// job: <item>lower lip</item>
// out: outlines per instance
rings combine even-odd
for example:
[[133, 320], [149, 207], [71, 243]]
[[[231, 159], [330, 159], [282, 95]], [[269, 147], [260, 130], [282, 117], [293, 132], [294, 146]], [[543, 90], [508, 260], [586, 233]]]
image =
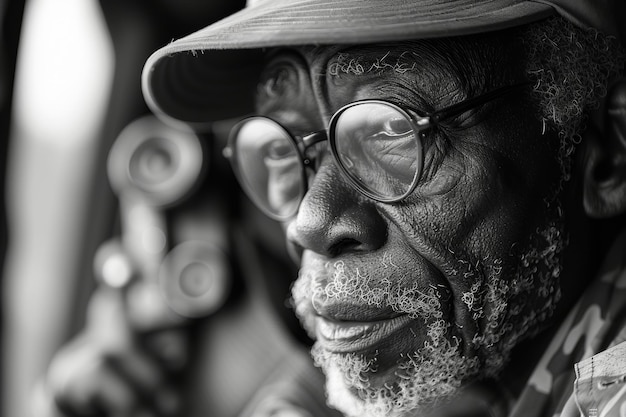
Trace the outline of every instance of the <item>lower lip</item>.
[[378, 344], [389, 337], [396, 332], [407, 325], [412, 321], [408, 315], [402, 315], [392, 319], [369, 322], [360, 322], [338, 321], [330, 320], [320, 316], [316, 316], [316, 334], [318, 343], [326, 350], [335, 353], [346, 353], [363, 351], [372, 347]]

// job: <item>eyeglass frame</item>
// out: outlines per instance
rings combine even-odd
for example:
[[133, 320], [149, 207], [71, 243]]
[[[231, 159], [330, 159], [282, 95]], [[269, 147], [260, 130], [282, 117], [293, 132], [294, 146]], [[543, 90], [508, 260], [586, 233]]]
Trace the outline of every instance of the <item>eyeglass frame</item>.
[[[326, 129], [316, 131], [306, 135], [294, 135], [284, 126], [279, 122], [267, 116], [252, 116], [244, 118], [233, 126], [226, 146], [223, 150], [223, 156], [229, 160], [237, 178], [245, 192], [260, 210], [269, 217], [278, 221], [286, 221], [296, 215], [300, 205], [309, 189], [306, 168], [312, 169], [316, 159], [306, 156], [306, 150], [315, 145], [324, 141], [328, 141], [335, 165], [339, 168], [342, 174], [357, 191], [375, 201], [385, 203], [393, 203], [401, 201], [413, 193], [419, 181], [423, 160], [416, 171], [410, 187], [401, 196], [382, 198], [367, 190], [341, 162], [337, 148], [334, 128], [340, 115], [350, 108], [365, 103], [373, 103], [384, 104], [391, 107], [403, 115], [411, 122], [416, 138], [423, 137], [425, 131], [436, 126], [442, 121], [459, 115], [471, 109], [489, 102], [527, 86], [529, 82], [524, 82], [497, 88], [481, 95], [467, 99], [421, 117], [417, 110], [396, 104], [390, 101], [378, 99], [368, 99], [358, 100], [347, 104], [338, 109], [332, 116]], [[259, 203], [256, 194], [252, 192], [247, 180], [240, 174], [240, 170], [236, 161], [232, 145], [235, 140], [236, 134], [242, 126], [254, 119], [270, 120], [281, 128], [292, 142], [297, 153], [301, 176], [302, 190], [296, 210], [288, 215], [279, 215], [270, 211], [265, 205]]]

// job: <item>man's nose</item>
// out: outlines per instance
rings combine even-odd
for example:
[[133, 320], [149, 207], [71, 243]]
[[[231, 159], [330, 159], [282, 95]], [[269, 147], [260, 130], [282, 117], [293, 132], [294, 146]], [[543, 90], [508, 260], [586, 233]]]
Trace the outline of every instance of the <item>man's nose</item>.
[[296, 218], [287, 227], [287, 237], [290, 245], [296, 246], [291, 248], [300, 251], [307, 249], [328, 257], [334, 257], [350, 252], [363, 252], [376, 250], [385, 243], [387, 235], [386, 224], [384, 220], [376, 209], [375, 202], [362, 195], [347, 183], [338, 170], [328, 158], [319, 170], [300, 205]]

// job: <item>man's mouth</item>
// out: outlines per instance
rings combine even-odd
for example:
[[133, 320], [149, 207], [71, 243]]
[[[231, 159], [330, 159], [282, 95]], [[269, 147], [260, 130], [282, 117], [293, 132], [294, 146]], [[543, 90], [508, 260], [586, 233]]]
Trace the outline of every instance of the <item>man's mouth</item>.
[[316, 335], [318, 343], [326, 350], [333, 353], [343, 353], [358, 352], [367, 350], [379, 344], [410, 323], [413, 320], [407, 315], [403, 315], [388, 319], [372, 321], [338, 321], [317, 315], [315, 318]]

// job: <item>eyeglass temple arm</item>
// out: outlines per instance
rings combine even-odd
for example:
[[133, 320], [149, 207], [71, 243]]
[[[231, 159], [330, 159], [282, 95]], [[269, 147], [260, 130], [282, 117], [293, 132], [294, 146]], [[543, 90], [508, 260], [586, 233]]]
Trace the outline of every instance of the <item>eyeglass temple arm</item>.
[[531, 83], [526, 82], [498, 88], [482, 95], [475, 97], [469, 99], [437, 111], [430, 115], [429, 119], [432, 123], [436, 124], [440, 121], [456, 116], [470, 109], [486, 103], [499, 97], [521, 89]]

